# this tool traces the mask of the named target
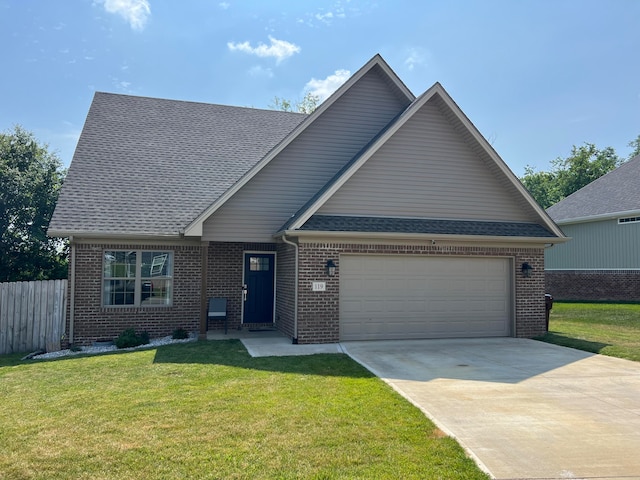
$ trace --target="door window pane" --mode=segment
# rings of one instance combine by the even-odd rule
[[[251,271],[269,271],[270,267],[270,257],[250,257],[249,261],[251,262],[249,266]]]

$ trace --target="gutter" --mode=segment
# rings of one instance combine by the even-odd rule
[[[298,277],[299,259],[299,255],[298,244],[286,238],[286,233],[284,233],[280,236],[284,243],[288,244],[293,246],[295,251],[295,273],[294,296],[294,333],[292,341],[293,345],[298,343]]]
[[[619,218],[636,216],[640,215],[640,210],[632,210],[606,213],[597,215],[569,218],[561,220],[556,220],[556,224],[560,225],[592,222],[595,221],[600,221],[617,219]]]
[[[75,281],[76,251],[76,246],[73,237],[70,237],[71,250],[70,267],[70,290],[69,294],[70,298],[69,300],[70,304],[69,319],[69,338],[68,340],[70,345],[73,345],[74,341],[74,325],[75,303]]]
[[[286,230],[279,233],[278,236],[293,235],[297,237],[318,237],[343,239],[348,238],[363,238],[375,240],[397,241],[400,240],[415,240],[420,241],[433,242],[437,240],[442,241],[473,242],[493,242],[537,244],[544,243],[563,243],[571,239],[568,237],[528,237],[506,236],[470,235],[440,234],[418,233],[375,232],[335,231],[291,230]]]

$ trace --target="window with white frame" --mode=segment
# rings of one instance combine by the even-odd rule
[[[173,265],[173,252],[165,251],[125,250],[109,250],[104,252],[103,269],[102,296],[104,306],[170,306],[172,301]]]

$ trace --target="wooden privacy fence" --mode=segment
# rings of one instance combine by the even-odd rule
[[[60,350],[61,346],[61,341],[65,328],[67,289],[67,280],[49,280],[43,281],[0,283],[0,354],[20,352],[32,352],[42,349],[48,352]]]

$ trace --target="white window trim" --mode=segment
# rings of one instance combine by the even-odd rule
[[[101,294],[100,302],[102,308],[109,309],[153,308],[165,308],[173,306],[174,280],[173,270],[175,267],[174,262],[175,256],[173,250],[147,249],[132,249],[134,250],[125,249],[111,248],[103,250],[102,255],[101,284],[100,290]],[[134,304],[118,304],[112,305],[104,303],[104,282],[109,279],[104,276],[106,257],[106,252],[119,252],[122,251],[136,251],[135,277],[131,278],[135,282],[134,293]],[[170,275],[160,277],[159,279],[171,281],[170,296],[169,294],[168,303],[156,304],[142,304],[142,253],[155,252],[168,255],[171,259],[171,270]],[[151,277],[143,277],[147,279]]]

